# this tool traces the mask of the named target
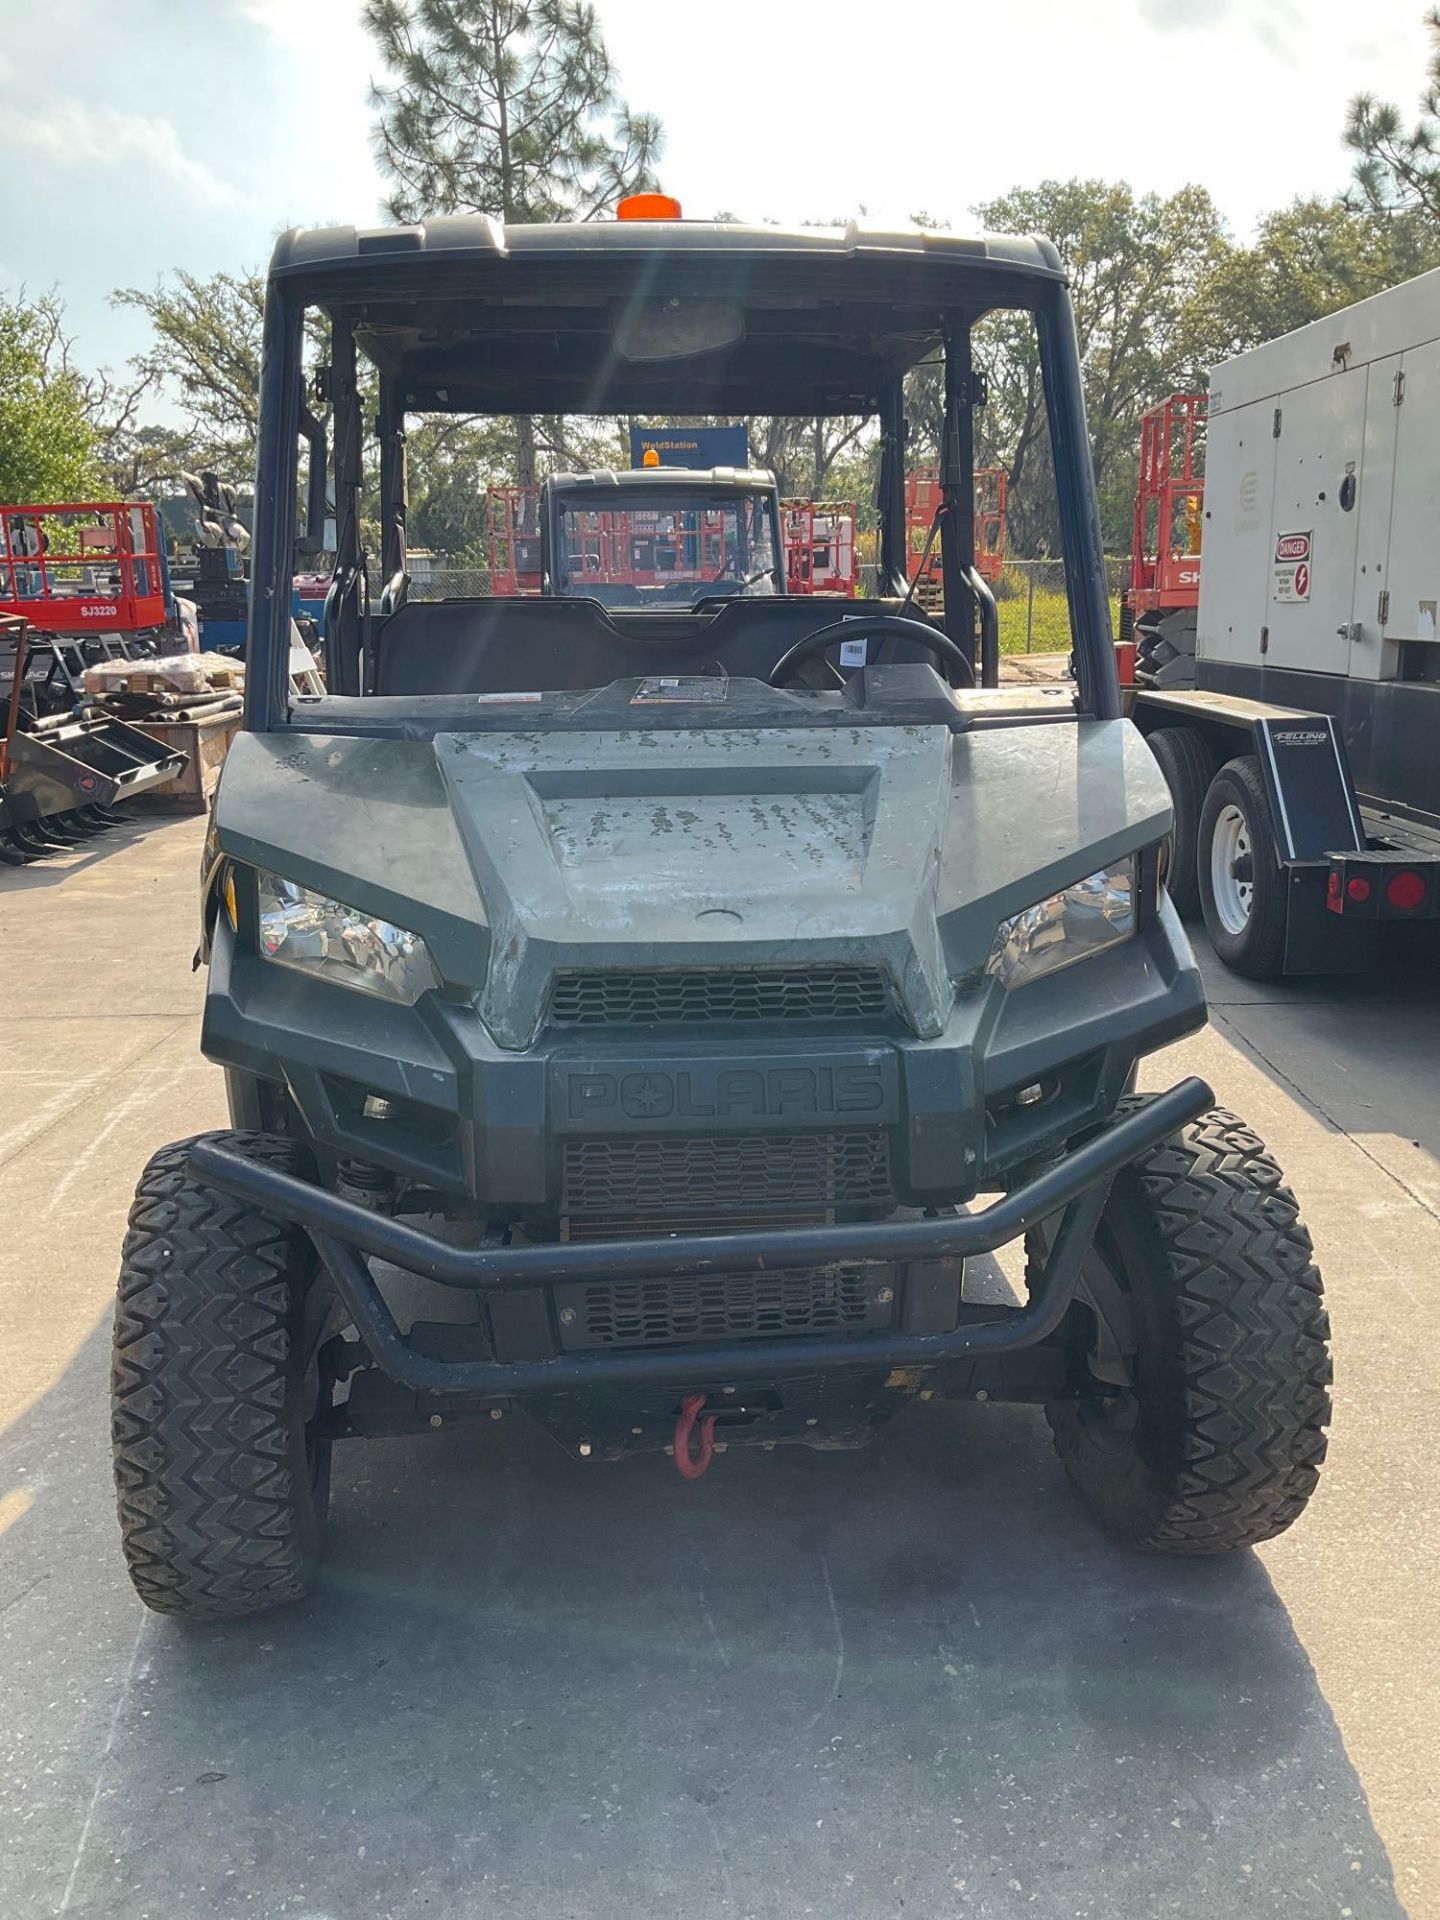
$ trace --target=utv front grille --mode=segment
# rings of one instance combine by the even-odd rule
[[[823,966],[792,969],[586,972],[572,971],[556,974],[552,988],[549,1018],[554,1027],[580,1027],[682,1023],[780,1021],[851,1021],[884,1019],[893,1009],[885,975],[876,968]]]
[[[710,1341],[861,1332],[891,1324],[894,1316],[894,1269],[886,1265],[821,1270],[708,1276],[694,1280],[618,1281],[561,1286],[554,1289],[560,1337],[565,1349],[660,1347]]]
[[[704,1216],[723,1227],[726,1215],[815,1211],[840,1206],[850,1208],[894,1207],[887,1136],[882,1128],[829,1133],[595,1137],[565,1143],[561,1211],[568,1216]]]

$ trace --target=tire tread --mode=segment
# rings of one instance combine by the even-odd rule
[[[112,1441],[122,1542],[132,1581],[147,1607],[194,1620],[220,1620],[255,1613],[303,1597],[317,1533],[307,1482],[297,1468],[297,1393],[291,1370],[297,1267],[307,1259],[291,1230],[189,1174],[189,1140],[157,1151],[139,1180],[122,1253],[113,1346]],[[206,1136],[287,1172],[304,1171],[304,1150],[280,1137],[222,1132]]]
[[[1330,1406],[1329,1326],[1311,1240],[1279,1167],[1255,1133],[1233,1113],[1215,1109],[1151,1152],[1133,1170],[1163,1247],[1174,1312],[1183,1403],[1181,1456],[1158,1487],[1158,1496],[1123,1534],[1135,1548],[1184,1555],[1211,1555],[1267,1541],[1295,1522],[1314,1492],[1325,1453]],[[1083,1495],[1086,1469],[1069,1401],[1046,1408],[1060,1457]],[[1043,1248],[1033,1237],[1027,1249],[1032,1277]]]

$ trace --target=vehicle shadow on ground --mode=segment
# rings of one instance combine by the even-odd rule
[[[1434,1064],[1440,1053],[1440,945],[1425,927],[1406,930],[1425,935],[1374,971],[1350,976],[1297,977],[1256,983],[1230,973],[1216,958],[1201,928],[1191,927],[1213,1017],[1288,1097],[1300,1096],[1318,1109],[1329,1125],[1354,1137],[1378,1132],[1410,1141],[1434,1162],[1440,1161]]]
[[[1256,1555],[1191,1564],[1130,1556],[1099,1536],[1068,1492],[1035,1409],[935,1402],[914,1407],[862,1453],[728,1452],[693,1486],[657,1455],[619,1465],[573,1460],[522,1418],[338,1451],[331,1551],[311,1602],[255,1622],[202,1631],[147,1617],[98,1776],[67,1913],[124,1920],[143,1914],[409,1920],[610,1920],[611,1916],[983,1915],[1398,1916],[1389,1863],[1308,1658]],[[75,1581],[106,1590],[106,1631],[127,1650],[137,1616],[123,1592],[96,1445],[68,1564]],[[102,1328],[59,1386],[7,1437],[6,1455],[55,1462],[73,1455],[78,1368],[98,1388]],[[4,1542],[8,1550],[47,1525],[44,1494]]]

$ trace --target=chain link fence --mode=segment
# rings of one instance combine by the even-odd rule
[[[1007,560],[992,590],[996,596],[1001,654],[1032,653],[1068,653],[1072,644],[1066,590],[1065,562],[1059,559]],[[1129,561],[1123,556],[1106,556],[1106,571],[1111,603],[1112,627],[1118,631],[1119,599],[1128,579]]]
[[[1068,654],[1071,648],[1065,565],[1062,559],[1007,559],[992,587],[997,606],[1001,654]],[[1118,632],[1120,596],[1128,582],[1129,562],[1125,556],[1107,556],[1105,565],[1111,602],[1112,627]],[[864,597],[881,593],[879,568],[872,565],[861,566],[857,592]]]
[[[1070,651],[1071,641],[1063,559],[1008,559],[992,588],[997,600],[1001,654],[1062,654]],[[410,584],[409,597],[420,602],[489,596],[492,575],[485,567],[449,567],[415,575]],[[1128,560],[1123,556],[1108,556],[1106,562],[1113,625],[1118,632],[1119,598],[1128,578]],[[875,596],[879,591],[878,568],[862,565],[856,591],[862,596]]]
[[[486,567],[451,567],[431,570],[412,576],[409,589],[409,599],[421,601],[439,601],[462,598],[487,597],[491,592],[491,573]]]

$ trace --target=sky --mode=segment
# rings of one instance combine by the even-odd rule
[[[1014,186],[1081,173],[1166,192],[1190,180],[1207,186],[1237,235],[1248,236],[1259,214],[1300,194],[1341,189],[1349,171],[1339,134],[1350,95],[1366,89],[1415,111],[1428,51],[1417,0],[1075,0],[897,1],[881,8],[836,0],[702,7],[693,0],[597,0],[597,10],[629,104],[659,113],[667,130],[662,182],[696,218],[727,209],[753,219],[931,216],[972,228],[971,207]],[[108,303],[113,288],[152,285],[176,265],[198,273],[263,265],[277,233],[292,224],[376,223],[381,188],[369,148],[367,87],[375,63],[349,0],[0,0],[0,287],[60,287],[83,366],[120,365],[146,342],[144,319]]]

